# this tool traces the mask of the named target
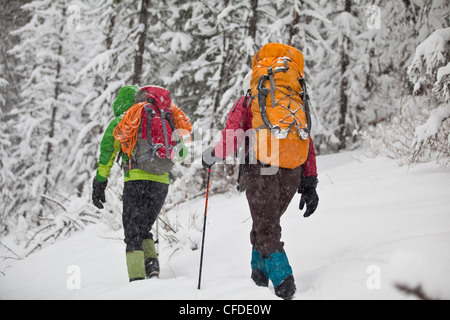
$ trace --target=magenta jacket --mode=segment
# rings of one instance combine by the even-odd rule
[[[216,157],[224,159],[238,150],[239,146],[243,143],[245,136],[245,131],[252,129],[252,123],[251,100],[249,97],[243,96],[237,100],[230,111],[225,128],[222,132],[222,139],[214,146],[214,152]],[[310,151],[307,159],[303,165],[303,177],[313,176],[317,176],[316,154],[312,138],[310,141]],[[227,137],[227,132],[233,132],[232,136]]]

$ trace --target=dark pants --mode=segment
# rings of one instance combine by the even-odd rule
[[[124,184],[123,197],[123,224],[125,236],[125,243],[127,252],[138,250],[143,250],[141,242],[145,239],[153,239],[151,232],[152,227],[158,216],[163,206],[168,193],[169,185],[151,181],[129,181]]]
[[[301,180],[301,168],[291,169],[280,168],[274,175],[261,175],[261,168],[269,167],[258,162],[258,164],[248,165],[246,174],[247,184],[246,194],[250,209],[253,222],[250,238],[254,250],[258,250],[263,256],[268,256],[273,253],[283,251],[284,244],[281,240],[281,229],[280,221],[281,217],[286,210],[296,192]]]

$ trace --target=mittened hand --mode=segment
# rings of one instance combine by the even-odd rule
[[[319,200],[319,198],[315,189],[313,189],[308,193],[303,193],[300,201],[299,208],[302,211],[306,203],[306,210],[304,214],[305,219],[306,218],[312,215],[316,210],[318,206]]]
[[[93,188],[92,197],[93,203],[98,209],[102,209],[104,208],[103,204],[106,202],[105,195],[105,191],[107,184],[108,181],[103,182],[99,182],[96,177],[94,177],[93,184]]]
[[[298,192],[302,194],[299,206],[299,210],[303,210],[306,204],[306,210],[303,216],[306,218],[312,215],[316,210],[318,206],[319,200],[316,190],[317,185],[318,181],[316,176],[310,176],[308,177],[303,177]]]

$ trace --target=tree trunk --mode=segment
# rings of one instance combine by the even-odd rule
[[[258,16],[257,12],[258,4],[258,0],[251,0],[250,3],[251,10],[252,12],[252,16],[250,17],[249,24],[249,36],[254,40],[252,41],[256,42],[257,24],[257,20]]]
[[[296,9],[295,10],[295,6],[293,6],[293,20],[291,24],[290,24],[288,28],[289,30],[289,40],[288,45],[293,46],[295,46],[293,39],[294,37],[298,32],[297,25],[299,24],[300,20],[300,18]]]
[[[61,90],[61,85],[60,81],[61,75],[61,64],[58,59],[56,66],[56,73],[54,81],[55,85],[53,97],[54,101],[51,108],[51,116],[49,124],[49,128],[48,137],[52,140],[55,135],[55,130],[57,107],[57,102],[59,98]],[[50,184],[48,179],[50,175],[51,169],[51,156],[53,151],[53,147],[50,141],[47,145],[45,157],[46,169],[46,174],[45,176],[43,193],[46,194],[49,192]],[[57,56],[61,58],[63,50],[62,41],[59,42]],[[64,25],[62,25],[60,29],[60,35],[62,34],[64,29]],[[66,10],[63,8],[63,17],[65,17]]]
[[[347,52],[345,48],[348,48],[348,44],[350,40],[345,34],[344,37],[344,44],[341,51],[340,67],[341,67],[340,99],[339,104],[339,112],[338,131],[337,136],[340,142],[338,148],[340,150],[346,149],[346,119],[348,111],[348,98],[347,94],[348,86],[348,80],[345,75],[349,64],[349,57]],[[345,11],[351,13],[351,0],[345,0]]]
[[[214,129],[215,124],[218,123],[217,114],[217,108],[218,108],[224,92],[225,91],[224,86],[228,79],[230,66],[229,67],[230,54],[233,49],[232,39],[229,34],[225,31],[220,30],[221,33],[223,33],[222,61],[220,65],[220,77],[217,90],[215,96],[214,100],[213,113],[213,120],[209,127]],[[225,9],[229,4],[229,1],[226,0],[224,5]]]
[[[217,108],[218,108],[224,92],[225,91],[224,86],[229,76],[229,67],[230,53],[232,49],[233,51],[233,46],[227,34],[224,34],[223,39],[223,58],[222,62],[220,66],[220,77],[216,95],[215,96],[214,104],[213,109],[213,120],[209,128],[214,128],[214,124],[218,123],[217,114]]]
[[[150,5],[150,0],[142,0],[141,5],[141,9],[139,19],[139,23],[144,26],[143,31],[140,33],[138,41],[138,51],[136,52],[135,59],[134,69],[133,84],[138,85],[140,84],[141,80],[143,65],[143,57],[145,49],[146,37],[148,29],[148,9]]]

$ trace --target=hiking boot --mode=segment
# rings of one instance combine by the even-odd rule
[[[283,251],[274,253],[264,260],[267,271],[268,277],[272,282],[274,286],[275,290],[275,294],[281,298],[288,300],[292,299],[296,290],[295,283],[292,271],[286,253]]]
[[[262,255],[259,251],[253,249],[252,254],[252,258],[251,262],[252,272],[251,277],[257,286],[266,287],[268,287],[268,281],[267,272],[263,256]]]
[[[144,251],[145,267],[146,278],[148,279],[154,277],[158,277],[160,272],[159,263],[154,240],[152,239],[144,239],[142,243],[143,251]]]
[[[160,271],[158,259],[154,258],[150,258],[146,260],[145,261],[145,268],[146,278],[149,279],[155,277],[159,277]]]
[[[285,300],[292,300],[296,291],[296,287],[293,275],[289,275],[279,286],[275,287],[275,294],[279,297]]]

